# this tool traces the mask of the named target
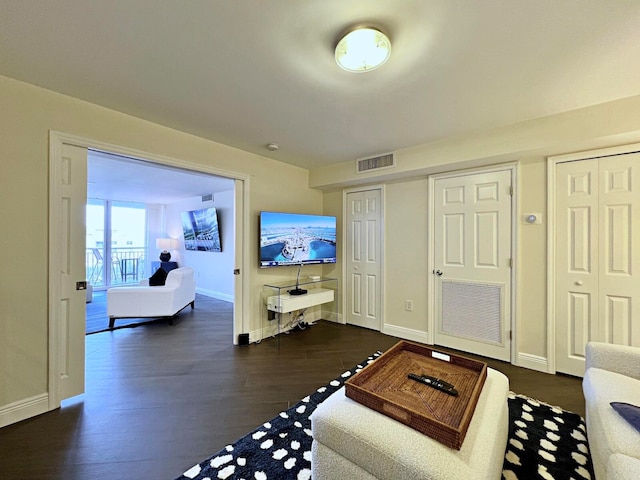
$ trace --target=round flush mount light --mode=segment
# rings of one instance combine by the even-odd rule
[[[357,73],[369,72],[381,66],[388,60],[391,50],[391,46],[389,38],[377,28],[366,26],[352,27],[338,42],[335,49],[335,58],[338,65],[346,71]]]

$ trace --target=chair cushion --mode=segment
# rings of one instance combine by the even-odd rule
[[[149,286],[160,286],[165,285],[166,280],[167,276],[167,273],[163,268],[159,268],[149,279]]]

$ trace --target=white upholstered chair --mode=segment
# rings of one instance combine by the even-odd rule
[[[164,286],[149,286],[148,279],[142,280],[138,286],[125,286],[110,288],[107,292],[107,313],[109,317],[109,328],[113,328],[116,318],[143,318],[154,317],[167,318],[170,324],[174,323],[172,318],[189,304],[193,310],[195,303],[195,293],[194,270],[189,267],[182,267],[169,271]]]

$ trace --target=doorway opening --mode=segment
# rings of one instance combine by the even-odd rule
[[[166,269],[168,264],[157,260],[168,252],[160,252],[158,246],[169,240],[171,267],[188,266],[194,269],[198,294],[233,303],[234,297],[234,284],[233,269],[235,254],[235,243],[231,226],[234,222],[235,180],[159,165],[146,161],[89,149],[87,155],[86,255],[86,276],[91,292],[87,297],[86,334],[104,331],[109,323],[106,314],[106,290],[113,286],[135,285],[152,275],[161,265]],[[213,210],[221,226],[223,250],[219,251],[193,251],[185,241],[183,219],[186,212]],[[126,321],[127,326],[138,325],[141,321]]]
[[[229,299],[233,304],[233,336],[230,343],[236,344],[240,333],[246,331],[248,324],[248,297],[242,291],[249,291],[250,278],[244,271],[251,254],[243,233],[249,229],[250,220],[249,209],[249,175],[223,170],[209,165],[184,161],[57,132],[50,132],[49,247],[49,267],[48,410],[58,409],[62,400],[84,392],[85,316],[85,298],[78,290],[84,291],[86,285],[85,244],[85,210],[87,199],[87,176],[88,152],[107,152],[132,164],[142,164],[172,171],[172,181],[184,174],[213,178],[218,176],[233,183],[234,187],[228,194],[232,199],[226,230],[229,236],[225,242],[233,257],[229,271],[233,279],[233,289]],[[123,198],[115,195],[120,187],[142,186],[154,183],[152,175],[140,176],[126,175],[109,191],[113,200]],[[169,191],[184,184],[175,180]],[[155,232],[148,238],[158,239],[159,233]],[[180,225],[175,238],[183,231]]]

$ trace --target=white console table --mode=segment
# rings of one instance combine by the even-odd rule
[[[327,304],[334,315],[336,311],[338,286],[337,278],[322,277],[318,279],[302,279],[296,286],[296,282],[277,282],[263,285],[263,295],[265,306],[264,310],[268,329],[275,320],[277,328],[274,334],[279,336],[284,324],[286,331],[297,326],[297,320],[307,309],[317,306]],[[293,295],[288,292],[296,288],[307,290],[307,293],[300,295]],[[289,321],[283,323],[283,318],[289,317]],[[312,323],[316,319],[306,323]]]

